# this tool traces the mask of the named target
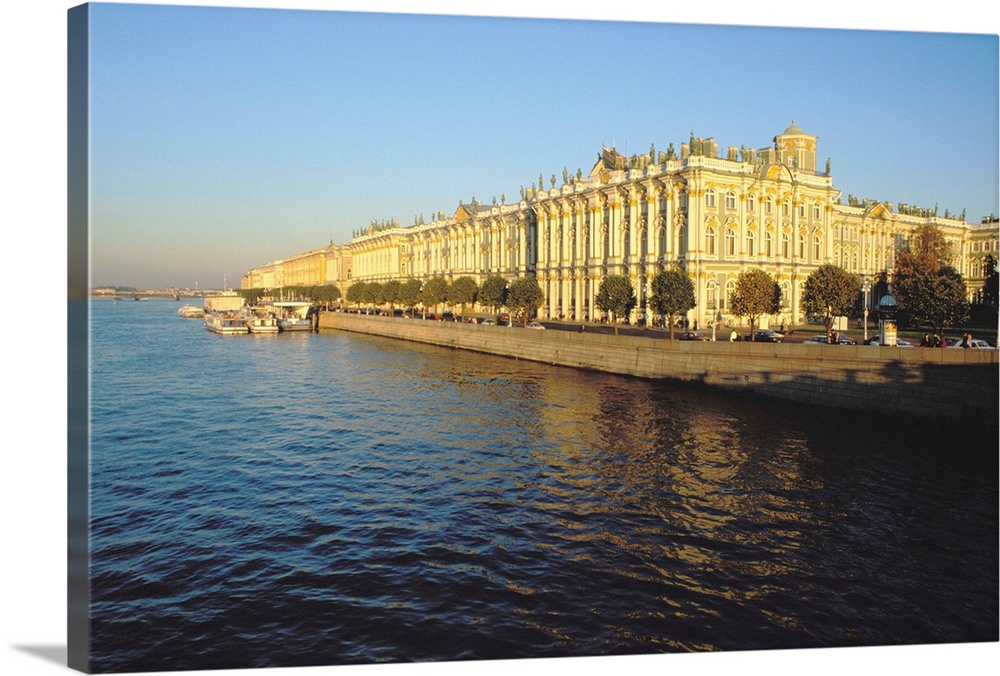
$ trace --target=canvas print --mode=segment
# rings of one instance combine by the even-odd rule
[[[98,673],[454,662],[997,642],[998,636],[998,38],[989,34],[140,4],[90,3],[69,9],[69,498],[69,663],[76,670]]]

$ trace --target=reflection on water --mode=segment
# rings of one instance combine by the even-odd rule
[[[995,640],[997,631],[997,485],[995,455],[939,451],[954,430],[884,429],[885,420],[823,411],[678,385],[630,379],[342,333],[221,338],[173,315],[170,303],[153,301],[126,307],[95,304],[93,443],[94,652],[101,671],[231,667]],[[977,444],[973,430],[962,430],[965,446]]]

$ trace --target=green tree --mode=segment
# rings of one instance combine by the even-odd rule
[[[364,288],[362,301],[371,306],[372,311],[374,311],[376,305],[381,304],[383,301],[382,285],[377,282],[367,282]]]
[[[382,297],[384,302],[389,304],[389,311],[390,315],[394,314],[394,310],[395,306],[399,300],[399,296],[401,291],[401,282],[398,280],[390,280],[382,284]]]
[[[400,304],[412,310],[412,308],[420,301],[421,282],[413,278],[409,278],[401,284],[398,299]]]
[[[431,308],[432,312],[436,312],[437,306],[445,301],[447,297],[448,282],[444,277],[436,276],[426,281],[421,288],[420,297],[420,301],[425,309]]]
[[[594,302],[598,308],[611,314],[614,327],[615,335],[618,335],[618,320],[622,317],[626,317],[636,305],[636,296],[630,280],[626,275],[609,275],[602,280]]]
[[[498,308],[506,304],[507,294],[507,281],[501,275],[490,275],[483,283],[479,291],[478,298],[481,305],[488,307],[495,313]]]
[[[340,289],[335,285],[330,284],[317,287],[316,296],[317,301],[324,304],[328,310],[331,304],[340,298]]]
[[[928,225],[915,230],[908,239],[904,247],[904,251],[936,263],[938,268],[949,264],[952,256],[952,248],[945,238],[941,230],[937,226]]]
[[[345,296],[348,303],[360,305],[365,302],[365,291],[367,284],[362,281],[356,281],[348,287]]]
[[[897,257],[893,278],[893,294],[897,300],[902,321],[911,326],[930,326],[941,335],[944,329],[968,319],[970,307],[965,292],[965,284],[961,275],[952,267],[945,265],[929,270],[927,254],[916,254],[901,252]]]
[[[512,314],[528,316],[540,307],[544,299],[544,295],[535,277],[530,275],[515,280],[509,284],[506,303]]]
[[[982,302],[995,309],[998,307],[998,280],[997,261],[991,254],[987,254],[984,258],[984,274],[986,278],[984,284],[982,291]]]
[[[817,315],[823,315],[827,341],[831,342],[833,317],[850,314],[861,292],[861,281],[859,277],[836,265],[824,264],[811,274],[805,282],[802,301],[806,312]]]
[[[651,283],[651,294],[649,300],[649,307],[655,314],[666,316],[668,320],[671,341],[674,336],[674,325],[675,317],[686,313],[696,306],[693,280],[682,268],[678,267],[658,272],[654,277]]]
[[[453,305],[459,305],[460,308],[459,315],[464,317],[466,304],[471,304],[475,303],[479,288],[474,279],[469,276],[460,276],[452,281],[447,290],[446,297],[449,304]]]
[[[730,299],[730,312],[737,317],[747,317],[750,321],[751,340],[754,340],[754,333],[758,318],[765,314],[770,314],[778,312],[780,308],[780,290],[776,297],[775,290],[777,285],[772,277],[762,269],[753,269],[741,272],[736,281],[736,285]]]

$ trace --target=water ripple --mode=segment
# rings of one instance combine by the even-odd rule
[[[93,333],[92,537],[93,645],[96,671],[223,668],[991,640],[997,635],[997,542],[997,497],[996,458],[954,461],[935,452],[940,434],[865,432],[841,415],[692,389],[339,333],[222,340],[176,315],[169,301],[130,304],[95,303]]]

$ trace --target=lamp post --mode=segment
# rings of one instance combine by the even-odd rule
[[[863,294],[864,298],[863,307],[864,341],[866,345],[868,341],[868,320],[869,310],[868,295],[871,289],[871,281],[865,278],[863,285]]]

